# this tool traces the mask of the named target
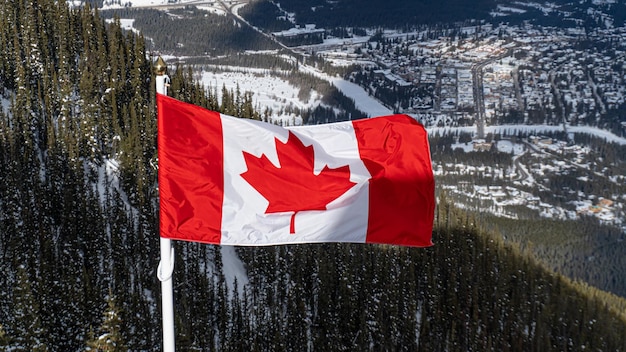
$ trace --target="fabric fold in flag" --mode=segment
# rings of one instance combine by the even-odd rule
[[[374,243],[423,247],[432,245],[431,241],[435,204],[433,174],[427,135],[423,126],[408,115],[394,115],[322,125],[290,127],[286,128],[258,121],[228,116],[157,94],[160,213],[160,233],[163,238],[227,245],[266,245],[331,242]]]

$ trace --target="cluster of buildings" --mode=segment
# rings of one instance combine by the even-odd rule
[[[358,62],[370,62],[365,70],[372,70],[379,81],[400,92],[410,90],[411,102],[400,106],[393,101],[382,101],[390,107],[405,113],[446,116],[428,119],[435,122],[450,121],[453,126],[471,125],[475,122],[472,116],[482,111],[487,125],[509,123],[591,125],[611,129],[613,133],[626,135],[626,123],[615,123],[609,126],[603,123],[602,116],[626,108],[626,26],[591,31],[578,28],[548,28],[525,24],[517,26],[498,26],[484,25],[444,31],[441,36],[429,40],[426,31],[400,34],[387,33],[386,43],[353,40],[352,45],[345,41],[341,42],[340,51],[348,53]],[[338,47],[328,47],[327,53],[336,51]]]
[[[598,175],[591,171],[590,162],[591,149],[580,145],[570,145],[563,141],[556,141],[549,137],[541,136],[533,136],[524,140],[476,141],[472,143],[474,151],[483,146],[489,150],[495,148],[500,151],[514,154],[512,163],[480,163],[476,164],[460,161],[455,163],[433,160],[434,172],[440,183],[440,187],[456,200],[459,205],[473,209],[479,209],[505,217],[517,219],[524,213],[523,209],[545,218],[568,220],[578,219],[582,216],[592,216],[605,223],[626,227],[626,194],[615,194],[610,197],[584,193],[565,184],[557,191],[550,191],[546,185],[549,179],[563,178],[567,175],[581,175],[576,178],[583,183],[592,182]],[[559,202],[555,203],[537,195],[543,191],[558,194]],[[457,143],[451,147],[471,150],[468,145]],[[522,148],[510,149],[511,144],[524,145]]]
[[[516,25],[478,23],[468,27],[431,30],[426,29],[409,33],[388,31],[374,40],[354,38],[333,42],[325,41],[324,47],[306,48],[331,60],[350,58],[347,62],[361,62],[364,75],[371,79],[356,82],[395,111],[411,114],[431,129],[455,128],[459,131],[476,131],[479,124],[486,128],[507,125],[530,126],[591,126],[610,131],[617,137],[626,137],[626,49],[626,27],[606,19],[611,16],[601,10],[604,1],[596,0],[594,11],[585,13],[607,24],[596,28],[584,27],[584,21],[565,12],[558,14],[558,6],[541,8],[546,16],[558,15],[571,25],[561,28],[543,26],[526,21]],[[626,195],[613,195],[603,198],[599,195],[585,194],[579,189],[566,190],[550,205],[550,197],[538,197],[543,192],[548,192],[563,175],[579,175],[580,182],[600,176],[589,164],[594,154],[587,148],[553,140],[550,136],[511,141],[515,145],[511,164],[473,164],[463,161],[456,163],[434,161],[434,169],[442,184],[460,203],[470,208],[491,211],[504,216],[517,217],[523,207],[544,217],[574,219],[583,216],[594,216],[605,222],[622,226],[626,213]],[[476,139],[471,143],[458,143],[450,148],[480,151],[500,150],[502,141]],[[528,4],[516,2],[518,8],[500,7],[495,16],[505,16],[507,12],[522,13]],[[397,95],[375,95],[382,88]]]

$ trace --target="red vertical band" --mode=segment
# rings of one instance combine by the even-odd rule
[[[224,195],[223,157],[224,153],[222,128],[220,114],[158,94],[157,95],[158,121],[158,138],[160,213],[160,227],[161,237],[218,244],[221,242],[222,204]]]
[[[372,177],[369,186],[369,210],[366,243],[382,243],[422,247],[432,245],[432,231],[435,205],[434,192],[434,180],[427,136],[424,127],[412,118],[405,115],[393,115],[382,119],[358,120],[353,122],[361,158]]]

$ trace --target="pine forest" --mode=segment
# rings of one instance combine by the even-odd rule
[[[0,259],[0,351],[161,351],[160,283],[156,275],[159,256],[156,120],[153,58],[142,35],[121,30],[119,18],[107,21],[91,6],[71,7],[63,0],[20,0],[0,2]],[[505,243],[472,216],[456,208],[441,194],[436,214],[432,247],[419,249],[376,245],[326,244],[234,249],[245,266],[248,283],[226,282],[222,247],[177,241],[174,280],[176,345],[179,351],[626,351],[626,300],[554,272],[534,260],[527,250]],[[178,99],[244,118],[264,119],[245,92],[225,90],[221,95],[194,82],[193,68],[181,66],[172,71],[170,93]]]

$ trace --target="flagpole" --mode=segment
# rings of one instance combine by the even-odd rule
[[[157,276],[161,282],[162,294],[162,314],[163,336],[163,352],[175,352],[174,320],[173,297],[173,289],[172,276],[174,265],[174,250],[171,246],[171,239],[160,238],[160,247],[161,259],[157,271]]]
[[[157,269],[157,278],[161,281],[162,295],[162,314],[163,336],[163,352],[175,352],[174,318],[173,295],[173,286],[172,277],[174,266],[174,250],[172,247],[170,239],[160,237],[160,262]],[[159,94],[167,95],[167,89],[169,85],[169,77],[165,74],[166,68],[166,64],[160,55],[155,63],[156,81],[156,92]]]

